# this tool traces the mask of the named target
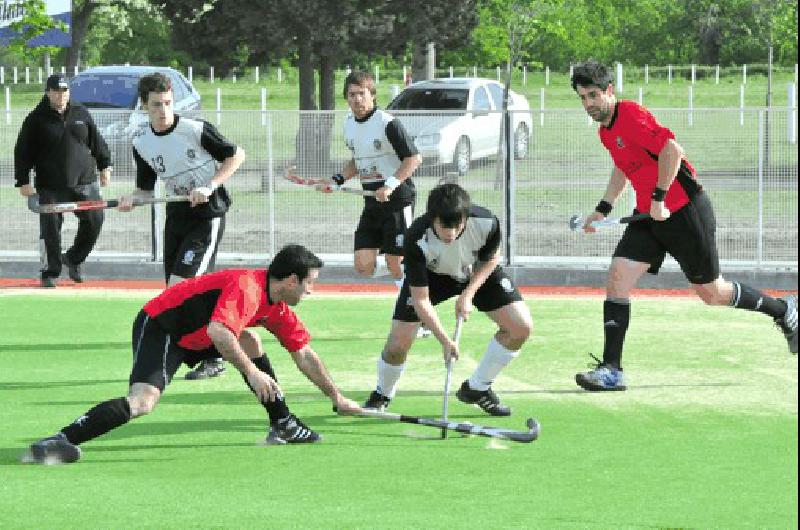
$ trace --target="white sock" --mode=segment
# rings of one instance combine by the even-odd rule
[[[386,397],[393,398],[396,392],[396,386],[404,370],[405,364],[397,365],[393,365],[386,363],[380,356],[377,363],[378,382],[377,380],[377,392]]]
[[[390,273],[387,265],[386,260],[384,255],[378,255],[376,258],[374,271],[372,275],[373,278],[376,278],[389,275]]]
[[[494,336],[488,344],[485,353],[475,370],[468,380],[470,388],[474,390],[485,391],[490,387],[494,380],[504,367],[508,365],[514,358],[518,356],[519,351],[512,351],[507,349],[498,342]]]

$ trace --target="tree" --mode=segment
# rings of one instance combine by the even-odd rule
[[[46,11],[46,3],[42,0],[25,0],[20,3],[24,14],[19,20],[8,25],[17,35],[11,39],[8,47],[11,52],[20,57],[26,62],[33,61],[38,62],[44,54],[55,54],[59,48],[50,46],[43,46],[31,47],[27,45],[29,41],[53,29],[66,30],[66,25],[50,17]]]

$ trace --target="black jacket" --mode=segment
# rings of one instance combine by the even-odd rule
[[[42,100],[26,118],[21,127],[14,152],[15,170],[15,186],[20,187],[30,183],[30,169],[36,169],[36,187],[51,189],[66,188],[96,182],[96,170],[103,170],[111,165],[109,149],[86,108],[78,103],[69,102],[63,117],[52,108],[46,95]]]

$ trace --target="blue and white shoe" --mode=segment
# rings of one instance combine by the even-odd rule
[[[798,318],[797,295],[789,295],[781,299],[787,304],[787,309],[785,313],[782,317],[775,319],[775,322],[782,331],[787,341],[790,352],[794,354],[798,354]]]
[[[575,379],[578,385],[588,391],[623,391],[627,389],[624,374],[621,370],[605,365],[600,361],[595,358],[598,362],[595,368],[590,371],[576,374]]]

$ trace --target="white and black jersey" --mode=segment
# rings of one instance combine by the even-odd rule
[[[359,178],[378,179],[378,182],[362,183],[363,188],[367,190],[376,190],[383,186],[383,181],[388,178],[394,176],[404,159],[418,154],[418,150],[400,121],[382,110],[376,108],[368,115],[360,119],[352,115],[348,116],[344,125],[344,136],[346,145],[352,154]],[[385,207],[394,210],[413,204],[415,197],[415,189],[410,177],[394,190],[387,203],[378,203],[374,197],[365,197],[366,208]]]
[[[236,153],[237,147],[222,136],[213,125],[205,121],[176,116],[175,121],[170,128],[162,132],[155,132],[149,123],[142,124],[135,133],[133,139],[133,153],[137,169],[136,186],[143,190],[153,190],[157,179],[162,179],[167,196],[189,194],[193,189],[209,185],[218,168],[218,164]],[[188,212],[208,216],[215,216],[207,208],[199,207],[190,210],[188,203],[169,203],[168,213]],[[209,204],[212,208],[218,208],[221,194],[227,200],[224,190],[221,186],[210,199]]]
[[[415,287],[428,286],[428,271],[441,275],[448,276],[459,282],[468,282],[476,263],[488,261],[495,256],[501,243],[501,233],[499,221],[490,211],[479,206],[472,206],[463,231],[455,241],[449,245],[442,242],[435,233],[430,218],[424,215],[415,220],[409,228],[405,238],[404,251],[404,263],[409,284]]]

